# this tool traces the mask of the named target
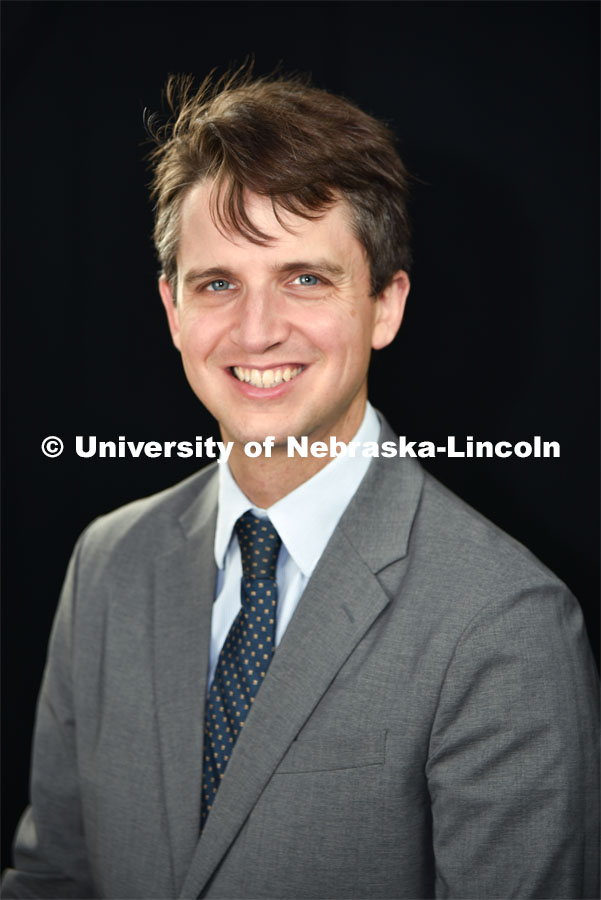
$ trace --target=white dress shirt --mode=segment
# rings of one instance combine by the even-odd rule
[[[278,591],[275,646],[279,644],[308,581],[334,530],[365,474],[370,462],[370,457],[344,455],[334,458],[311,478],[266,510],[254,507],[236,483],[226,462],[219,467],[219,498],[214,550],[218,572],[216,594],[212,615],[209,675],[208,686],[212,682],[220,651],[241,605],[240,592],[242,569],[239,545],[233,528],[238,518],[250,509],[258,517],[268,517],[278,532],[282,541],[276,572]],[[379,441],[380,423],[376,412],[368,401],[362,423],[353,441]]]

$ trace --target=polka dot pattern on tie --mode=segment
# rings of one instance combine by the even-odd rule
[[[236,522],[235,529],[240,547],[243,573],[241,584],[241,607],[222,648],[206,704],[203,773],[201,827],[203,827],[230,758],[231,753],[266,673],[274,651],[277,592],[275,574],[281,539],[268,519],[260,519],[248,511]]]

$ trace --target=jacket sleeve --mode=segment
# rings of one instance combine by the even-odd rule
[[[80,797],[71,675],[72,640],[78,561],[83,535],[75,549],[68,569],[52,631],[47,661],[38,702],[33,748],[31,782],[31,805],[21,819],[14,842],[14,868],[6,870],[2,884],[2,897],[9,898],[89,898],[95,897],[88,865]]]
[[[486,606],[464,630],[446,674],[433,727],[427,773],[431,800],[437,898],[596,898],[599,892],[598,680],[577,601],[560,585],[547,585]]]

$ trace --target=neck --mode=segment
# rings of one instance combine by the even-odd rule
[[[236,443],[231,453],[229,461],[230,469],[238,485],[254,506],[266,509],[307,481],[330,462],[329,456],[321,458],[309,456],[301,458],[297,457],[289,458],[285,448],[274,448],[271,458],[260,457],[255,459],[249,459],[244,453],[240,445]]]
[[[305,458],[297,455],[288,456],[287,446],[274,446],[270,458],[263,455],[256,458],[249,458],[244,452],[244,444],[236,440],[229,459],[230,469],[238,485],[254,506],[264,509],[268,508],[312,477],[331,461],[329,454],[322,457],[312,456],[310,452]],[[345,443],[352,440],[360,426],[365,410],[365,401],[361,410],[349,416],[344,423],[338,423],[337,429],[324,435],[316,435],[309,437],[309,444],[319,440],[329,444],[330,434]]]

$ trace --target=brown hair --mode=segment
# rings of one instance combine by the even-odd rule
[[[153,172],[150,197],[155,201],[154,241],[163,272],[172,285],[175,297],[180,210],[188,189],[205,178],[214,179],[211,213],[217,225],[237,232],[256,244],[270,241],[251,221],[244,207],[245,189],[271,198],[276,218],[282,209],[306,218],[316,218],[341,197],[350,205],[354,230],[369,259],[372,295],[378,295],[399,269],[408,270],[411,262],[409,221],[407,211],[407,173],[396,151],[393,136],[387,127],[347,100],[310,85],[305,78],[276,76],[256,78],[245,68],[213,82],[212,72],[195,92],[192,76],[170,76],[165,92],[173,117],[159,128],[153,115],[146,124],[157,145],[149,157]]]

